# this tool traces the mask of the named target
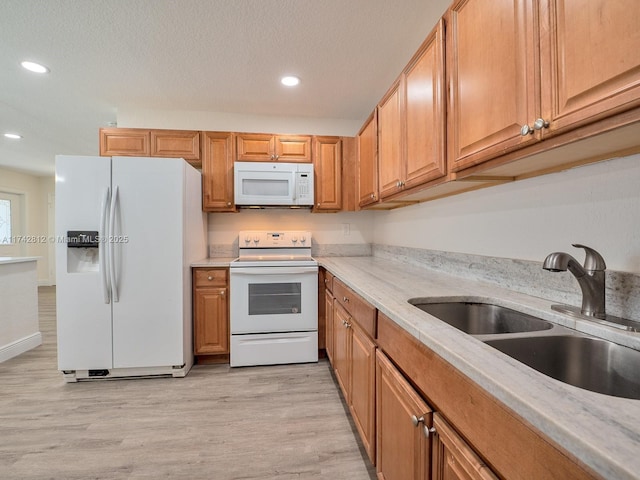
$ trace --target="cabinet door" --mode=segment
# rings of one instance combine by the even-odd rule
[[[333,366],[337,379],[347,403],[350,404],[351,379],[350,358],[351,330],[348,326],[351,320],[349,314],[336,301],[333,311]]]
[[[237,148],[237,159],[241,161],[269,161],[274,160],[275,150],[275,136],[268,134],[237,134],[236,138]]]
[[[312,144],[310,136],[275,136],[275,160],[285,162],[294,162],[309,163],[312,161],[311,146]]]
[[[202,170],[203,192],[203,211],[234,211],[233,164],[233,134],[226,132],[204,132]]]
[[[401,104],[402,96],[400,90],[400,83],[398,80],[387,94],[378,107],[378,158],[380,199],[383,199],[401,190],[401,182],[404,177],[403,166],[401,116],[402,109]]]
[[[359,206],[363,207],[378,202],[378,179],[377,134],[377,113],[374,111],[365,123],[358,135],[358,164]]]
[[[342,175],[342,143],[339,137],[316,137],[314,140],[314,162],[315,184],[315,205],[314,210],[319,211],[336,211],[341,209],[342,205],[341,197]]]
[[[636,0],[592,0],[585,2],[574,0],[542,0],[540,13],[541,21],[542,108],[543,118],[550,122],[549,128],[542,133],[553,133],[596,120],[640,105],[640,35],[639,31],[640,3]]]
[[[404,73],[405,117],[406,170],[404,188],[410,188],[446,175],[445,128],[444,49],[444,22],[440,20],[433,32],[429,35]]]
[[[166,130],[151,130],[150,135],[150,156],[155,157],[173,157],[182,158],[197,166],[200,166],[200,132],[196,131]]]
[[[536,50],[534,27],[533,2],[529,0],[456,0],[450,10],[447,28],[447,67],[449,87],[448,141],[450,168],[454,172],[482,162],[537,140],[537,135],[521,135],[521,127],[532,122],[538,109],[535,89],[539,72],[536,65]]]
[[[432,424],[432,414],[431,410],[383,353],[377,349],[376,354],[376,385],[377,471],[379,480],[427,480],[430,468],[430,442],[426,435]],[[416,420],[422,419],[414,426],[414,415]]]
[[[368,337],[363,330],[359,328],[356,322],[352,322],[351,349],[351,398],[350,409],[352,416],[370,460],[375,464],[375,361],[376,346]]]
[[[433,437],[433,471],[432,480],[498,480],[493,473],[471,448],[439,414],[435,413],[433,417],[434,432]]]
[[[197,355],[214,354],[229,354],[229,331],[228,296],[226,287],[219,287],[217,288],[196,288],[194,296],[194,352]]]
[[[325,314],[326,336],[326,343],[325,345],[327,357],[332,364],[334,363],[333,356],[333,349],[334,327],[334,310],[333,306],[334,300],[333,295],[329,289],[325,289],[325,294],[324,298],[325,306]]]
[[[100,129],[100,156],[140,156],[144,157],[150,155],[150,131],[145,129],[109,128]]]

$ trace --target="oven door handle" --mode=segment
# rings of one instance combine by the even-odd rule
[[[231,268],[230,271],[230,275],[238,274],[249,275],[286,275],[306,273],[318,273],[318,267],[314,266],[309,267],[259,267],[251,268],[253,267]]]

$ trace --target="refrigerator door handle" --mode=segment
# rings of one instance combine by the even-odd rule
[[[111,198],[110,213],[108,246],[109,244],[109,266],[111,285],[111,293],[113,302],[115,303],[119,302],[119,299],[117,283],[116,264],[115,253],[115,244],[114,239],[116,235],[115,227],[116,215],[116,210],[119,190],[117,185],[113,188],[113,193]]]
[[[110,280],[108,276],[107,250],[108,246],[107,239],[108,241],[107,221],[109,205],[110,188],[108,186],[104,192],[101,207],[101,215],[100,222],[101,236],[99,240],[99,267],[101,272],[104,301],[105,304],[109,304],[111,300],[110,289]]]

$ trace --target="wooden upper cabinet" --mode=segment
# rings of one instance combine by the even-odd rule
[[[377,120],[376,111],[374,111],[365,122],[357,137],[358,161],[358,190],[359,206],[362,207],[378,202],[379,198],[378,193],[378,163],[377,140]]]
[[[234,177],[233,166],[234,162],[233,139],[233,134],[226,132],[203,132],[202,188],[203,206],[203,211],[235,211],[234,196]]]
[[[640,32],[639,28],[640,4],[637,0],[591,0],[586,3],[566,0],[540,0],[540,15],[542,118],[550,123],[547,129],[543,129],[543,135],[585,124],[640,105]]]
[[[150,130],[150,156],[155,157],[176,157],[183,158],[188,161],[199,161],[201,157],[200,154],[200,132],[196,131],[168,130]]]
[[[150,156],[150,131],[146,129],[118,128],[101,128],[99,132],[100,156]]]
[[[404,71],[403,78],[405,133],[405,168],[403,174],[403,188],[410,188],[441,177],[447,174],[445,143],[446,105],[444,69],[444,21],[440,20],[435,29],[431,32]]]
[[[538,108],[535,89],[537,76],[536,68],[537,46],[534,42],[534,21],[533,2],[528,0],[506,0],[499,2],[488,0],[456,0],[448,12],[447,37],[447,67],[449,87],[448,144],[448,156],[451,171],[457,171],[536,141],[535,135],[521,136],[521,128],[534,120]]]
[[[342,142],[340,137],[314,137],[314,152],[313,156],[314,160],[315,186],[315,211],[336,211],[341,210],[342,204]]]
[[[130,128],[109,128],[100,130],[100,156],[129,156],[183,158],[196,167],[200,167],[200,131],[134,129]]]
[[[378,115],[378,155],[379,189],[381,200],[401,190],[403,152],[402,133],[402,95],[400,91],[400,80],[397,80],[377,107]]]
[[[271,134],[243,134],[236,135],[237,143],[237,159],[241,161],[271,161],[294,162],[308,163],[312,161],[311,150],[311,136],[269,135]]]
[[[487,0],[456,0],[447,14],[447,69],[450,88],[448,126],[448,153],[451,171],[456,172],[506,154],[510,154],[518,149],[577,128],[589,126],[587,130],[554,142],[543,143],[528,152],[541,152],[549,148],[610,130],[638,120],[637,113],[610,119],[615,115],[640,107],[640,36],[637,26],[640,15],[640,3],[635,0],[577,2],[568,0],[507,0],[498,3]],[[626,146],[611,144],[611,151],[629,146],[629,141],[624,140]],[[527,166],[512,171],[516,174],[530,171]],[[556,160],[554,164],[561,165],[563,160]],[[601,150],[593,155],[603,155]]]

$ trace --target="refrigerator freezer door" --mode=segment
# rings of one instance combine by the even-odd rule
[[[115,266],[114,279],[118,293],[118,301],[113,301],[113,348],[114,368],[152,367],[184,364],[183,345],[183,283],[184,163],[181,159],[112,157],[112,189],[118,191],[114,224],[111,228]]]
[[[111,158],[101,157],[56,156],[56,189],[55,194],[56,238],[50,240],[55,241],[57,314],[58,366],[59,370],[107,369],[112,367],[112,348],[111,303],[105,303],[105,261],[106,244],[101,241],[98,248],[68,248],[64,241],[68,231],[77,230],[98,231],[102,240],[105,236],[101,223],[105,195],[109,194],[111,167]]]

